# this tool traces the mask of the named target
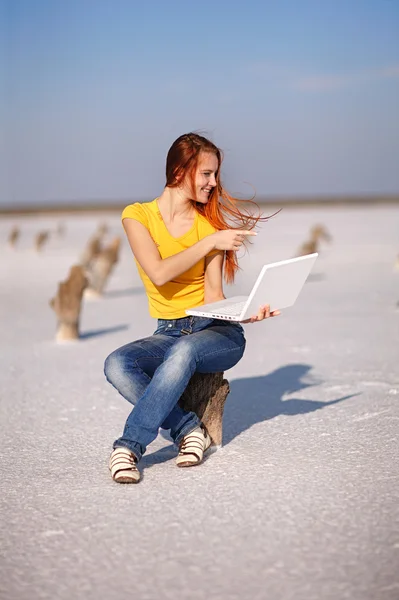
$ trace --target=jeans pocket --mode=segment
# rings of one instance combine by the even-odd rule
[[[166,325],[159,325],[155,331],[154,331],[153,335],[156,335],[164,333],[166,331],[167,327]]]
[[[193,332],[197,332],[207,328],[211,326],[215,323],[215,319],[213,318],[201,317],[195,317],[195,320],[193,326]]]

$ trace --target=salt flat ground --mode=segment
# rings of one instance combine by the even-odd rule
[[[114,349],[155,330],[127,242],[102,300],[84,302],[81,325],[82,339],[77,343],[55,344],[55,317],[47,303],[101,221],[109,222],[111,236],[122,233],[118,214],[102,214],[3,218],[0,224],[1,276],[1,555],[0,596],[2,600],[182,599],[201,600],[286,600],[399,599],[399,500],[398,437],[399,413],[399,272],[393,268],[399,249],[399,206],[362,208],[289,208],[263,226],[243,264],[233,293],[247,293],[262,263],[293,256],[312,224],[323,223],[334,237],[331,245],[326,244],[296,305],[277,318],[246,327],[248,346],[243,360],[226,374],[232,386],[225,410],[223,447],[212,453],[199,468],[178,470],[174,463],[175,451],[170,441],[160,435],[143,460],[143,480],[139,485],[123,486],[112,482],[106,465],[112,442],[120,434],[130,407],[103,378],[103,360]],[[46,228],[54,232],[41,254],[33,251],[34,232]],[[20,224],[22,236],[15,250],[7,248],[7,235],[13,224]],[[55,232],[59,220],[65,223],[65,236],[58,237]]]

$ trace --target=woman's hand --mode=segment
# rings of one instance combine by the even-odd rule
[[[212,239],[214,243],[214,249],[221,250],[232,250],[236,251],[239,250],[243,243],[246,236],[254,236],[258,234],[252,231],[246,230],[238,230],[228,229],[226,230],[221,230],[211,235]]]
[[[280,315],[280,311],[278,310],[277,310],[270,312],[270,305],[264,305],[259,308],[259,311],[257,315],[252,316],[248,319],[247,319],[241,322],[244,323],[252,323],[264,320],[265,319],[270,317],[274,317]]]

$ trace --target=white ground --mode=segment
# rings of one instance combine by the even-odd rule
[[[249,255],[244,258],[234,293],[246,293],[263,262],[292,257],[311,225],[321,222],[330,230],[334,243],[326,245],[296,305],[278,318],[246,327],[248,344],[244,359],[226,375],[232,384],[224,418],[224,446],[195,469],[176,469],[172,444],[160,435],[143,460],[143,481],[137,486],[122,486],[112,482],[106,465],[113,440],[119,436],[130,407],[103,378],[103,360],[113,349],[129,341],[151,334],[154,329],[127,242],[103,300],[85,302],[81,321],[82,341],[59,346],[54,341],[55,317],[47,303],[99,223],[108,220],[112,234],[122,233],[118,215],[5,218],[0,222],[1,332],[1,529],[0,598],[10,600],[184,599],[197,600],[336,600],[395,600],[399,598],[399,486],[398,475],[399,371],[399,272],[393,268],[399,249],[399,207],[286,209],[262,228]],[[44,227],[54,230],[61,219],[66,225],[65,237],[53,236],[40,255],[33,252],[33,234]],[[6,247],[8,231],[18,222],[23,235],[15,251]]]

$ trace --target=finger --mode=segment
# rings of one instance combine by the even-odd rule
[[[264,305],[260,307],[258,314],[258,320],[262,320],[267,318],[270,317],[270,305]]]
[[[238,244],[242,245],[244,243],[245,237],[245,236],[240,234],[236,234],[234,237],[233,242],[234,244]]]
[[[246,236],[256,236],[257,234],[258,233],[253,231],[247,230],[240,230],[239,234]]]
[[[257,315],[257,320],[263,320],[265,317],[265,311],[264,307],[261,306]]]
[[[256,315],[252,315],[248,320],[248,322],[253,323],[257,321],[258,320],[258,316]]]
[[[272,311],[270,314],[271,317],[277,316],[281,314],[282,313],[278,310],[274,310],[276,311]]]

